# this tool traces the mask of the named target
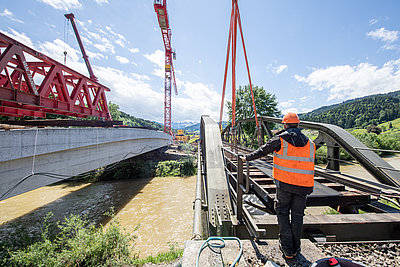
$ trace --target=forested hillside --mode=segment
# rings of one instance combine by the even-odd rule
[[[133,116],[119,110],[119,106],[118,105],[111,102],[108,103],[109,110],[113,119],[114,120],[118,121],[119,120],[123,121],[124,126],[125,125],[137,127],[141,127],[154,128],[158,130],[162,130],[164,129],[163,125],[160,124],[152,121],[146,120],[139,118],[137,118]]]
[[[377,125],[381,123],[395,119],[400,117],[400,91],[397,91],[386,94],[379,94],[351,100],[335,105],[322,107],[311,112],[302,114],[299,114],[301,120],[327,123],[334,124],[346,129],[351,128],[364,128],[367,126],[372,124]]]

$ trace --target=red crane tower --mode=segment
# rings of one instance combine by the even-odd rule
[[[171,84],[173,79],[175,94],[177,95],[178,93],[176,85],[174,69],[172,60],[175,59],[175,53],[171,46],[171,30],[169,27],[168,12],[167,14],[166,0],[154,0],[154,8],[157,15],[159,24],[161,31],[165,49],[165,89],[164,112],[164,132],[171,134]]]
[[[97,81],[98,79],[94,74],[87,55],[82,42],[80,35],[76,26],[74,14],[72,13],[68,14],[65,14],[65,17],[69,20],[70,20],[76,37],[86,65],[91,79]]]

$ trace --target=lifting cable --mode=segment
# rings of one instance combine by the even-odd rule
[[[69,20],[66,18],[65,17],[66,22],[64,24],[64,53],[63,51],[64,59],[64,65],[66,65],[67,54],[68,54],[66,50],[66,46],[68,43],[68,28]]]
[[[231,65],[232,73],[232,126],[234,129],[236,120],[235,116],[236,112],[236,51],[237,29],[238,24],[239,27],[242,43],[246,65],[251,93],[256,125],[257,129],[259,128],[259,125],[255,103],[254,95],[252,85],[249,67],[245,45],[239,10],[237,0],[232,0],[232,8],[231,13],[229,33],[225,67],[224,76],[223,88],[220,112],[219,127],[222,132],[222,124],[223,110],[225,94],[226,84],[230,50],[232,45],[232,67]]]

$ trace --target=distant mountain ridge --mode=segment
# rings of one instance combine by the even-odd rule
[[[195,125],[199,123],[198,121],[193,121],[188,120],[184,121],[176,122],[171,122],[171,125],[172,129],[176,130],[180,129],[184,129],[185,127],[189,127]]]
[[[200,123],[197,123],[192,125],[184,127],[183,130],[186,131],[191,132],[200,131]],[[225,128],[227,126],[228,122],[229,121],[223,121],[222,124],[222,128]]]
[[[376,125],[388,121],[393,120],[400,117],[400,90],[384,94],[377,94],[348,100],[341,103],[322,107],[307,113],[299,114],[300,119],[302,120],[326,123],[334,124],[344,128],[364,128],[369,125],[374,124]]]

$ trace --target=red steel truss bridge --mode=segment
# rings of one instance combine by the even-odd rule
[[[46,117],[46,113],[56,114],[84,118],[92,116],[109,120],[111,119],[106,100],[105,92],[111,90],[95,80],[85,76],[47,56],[27,46],[22,44],[6,35],[0,33],[0,115],[18,117],[28,116],[37,117]]]

